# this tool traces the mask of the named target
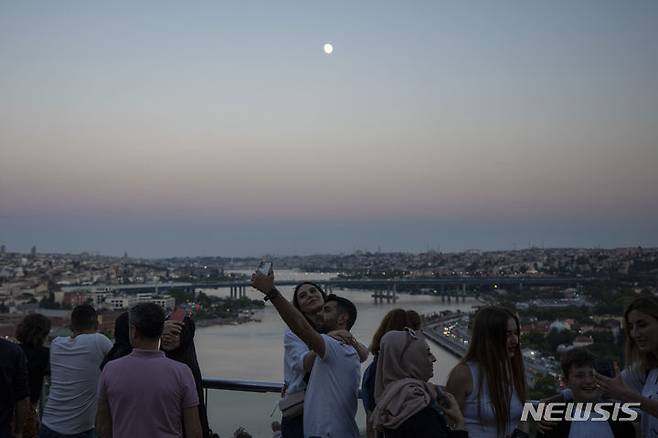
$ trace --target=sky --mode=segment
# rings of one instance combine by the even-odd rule
[[[82,252],[149,257],[210,255],[231,256],[352,252],[356,250],[407,251],[523,248],[529,245],[552,247],[658,246],[658,2],[647,0],[628,2],[600,0],[502,1],[229,1],[168,2],[0,1],[0,241],[9,251]],[[327,41],[335,46],[332,55],[322,51]]]

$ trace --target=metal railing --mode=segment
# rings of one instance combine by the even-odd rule
[[[267,393],[282,393],[283,383],[277,382],[230,379],[228,379],[209,377],[202,377],[202,386],[204,390],[204,396],[206,407],[208,403],[208,390],[225,390],[246,392]]]
[[[258,392],[263,393],[272,392],[281,393],[283,386],[283,384],[279,382],[259,381],[246,380],[228,379],[205,377],[202,380],[202,385],[204,389],[228,390],[250,392]]]

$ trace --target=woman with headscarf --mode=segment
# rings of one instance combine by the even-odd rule
[[[375,407],[375,398],[374,394],[378,357],[381,339],[387,332],[394,330],[402,330],[410,326],[407,311],[397,308],[390,311],[384,316],[378,328],[374,334],[371,344],[369,348],[373,355],[373,360],[363,373],[361,392],[364,408],[366,412],[367,430],[367,434],[368,438],[375,438],[377,435],[371,425],[370,417]]]
[[[390,331],[381,338],[375,387],[376,406],[371,416],[374,428],[383,432],[385,438],[465,438],[469,435],[464,429],[464,419],[454,397],[428,382],[433,374],[433,364],[436,360],[423,336],[411,330]]]

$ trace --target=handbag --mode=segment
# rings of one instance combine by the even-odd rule
[[[288,418],[297,417],[303,413],[305,391],[299,391],[294,393],[288,394],[283,399],[279,401],[279,407],[282,413],[282,417]]]

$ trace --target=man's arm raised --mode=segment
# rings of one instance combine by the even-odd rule
[[[315,330],[301,313],[286,299],[274,288],[274,278],[273,274],[266,275],[259,272],[252,274],[252,279],[251,283],[253,287],[263,293],[272,303],[277,310],[281,317],[291,330],[305,343],[322,358],[325,356],[325,345],[324,340],[320,334]]]

